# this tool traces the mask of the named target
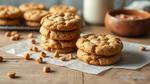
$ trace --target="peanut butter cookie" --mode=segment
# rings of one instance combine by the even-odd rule
[[[47,14],[48,14],[48,12],[44,10],[29,10],[31,11],[26,11],[24,14],[24,19],[30,21],[36,21],[40,23],[41,18]]]
[[[81,50],[78,50],[77,52],[77,56],[79,60],[83,61],[89,64],[96,65],[110,65],[116,63],[120,60],[121,56],[121,54],[117,54],[110,57],[104,56],[97,56],[90,54],[87,53]]]
[[[21,5],[20,4],[19,9],[23,12],[30,10],[35,10],[35,9],[39,10],[43,10],[45,7],[43,4],[39,3],[26,3]]]
[[[20,18],[22,13],[21,12],[17,7],[13,6],[1,5],[0,8],[0,18],[3,19],[11,19]]]
[[[59,49],[55,48],[51,48],[48,46],[42,43],[41,46],[42,47],[46,50],[52,52],[56,52],[57,51],[59,53],[68,53],[72,52],[76,50],[76,48],[61,48]]]
[[[59,49],[66,48],[76,48],[76,44],[75,46],[76,40],[66,41],[61,41],[50,39],[46,39],[43,35],[41,38],[45,45],[51,48]]]
[[[16,19],[0,19],[0,25],[19,25],[20,24],[20,20]]]
[[[52,13],[62,13],[67,12],[75,14],[77,13],[77,9],[76,8],[72,6],[62,5],[55,5],[53,6],[48,10]]]
[[[118,38],[115,37],[111,35],[100,35],[91,34],[83,36],[82,37],[78,39],[77,44],[76,42],[77,47],[85,52],[95,55],[102,55],[109,56],[114,55],[121,52],[121,51],[123,47],[122,41]]]
[[[33,27],[37,27],[40,28],[38,27],[42,25],[38,22],[34,21],[26,21],[26,23],[25,21],[26,25]]]
[[[50,39],[59,40],[72,40],[77,39],[80,35],[80,30],[79,29],[71,31],[67,32],[69,31],[62,31],[64,32],[58,31],[53,31],[52,29],[52,31],[44,27],[41,27],[40,29],[40,33],[44,36]]]
[[[80,17],[74,14],[70,13],[51,13],[42,18],[41,22],[42,26],[43,26],[49,29],[50,30],[66,31],[68,31],[78,29],[82,27],[82,23]]]

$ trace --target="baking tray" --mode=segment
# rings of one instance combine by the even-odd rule
[[[22,26],[0,26],[0,30],[39,30],[40,27],[36,27],[24,26],[20,25]]]

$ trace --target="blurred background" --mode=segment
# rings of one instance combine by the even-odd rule
[[[47,8],[48,8],[54,4],[61,4],[61,3],[74,6],[78,8],[80,10],[82,10],[82,6],[83,0],[0,0],[0,5],[4,4],[2,5],[6,4],[11,5],[17,5],[17,6],[21,4],[22,3],[33,2],[37,2],[45,4]],[[114,7],[115,5],[114,9],[115,8],[121,7],[120,6],[122,2],[122,0],[115,0]],[[126,1],[125,5],[128,5],[134,1],[150,1],[150,0],[124,0]]]

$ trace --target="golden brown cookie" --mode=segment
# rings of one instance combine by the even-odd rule
[[[20,20],[16,19],[0,19],[0,25],[7,25],[5,26],[10,25],[19,25],[20,24]]]
[[[1,5],[0,8],[0,18],[3,19],[7,19],[5,18],[10,19],[20,18],[22,13],[21,12],[17,7],[13,6],[11,6]]]
[[[70,13],[55,13],[57,14],[53,13],[51,13],[42,18],[41,22],[42,26],[43,26],[49,29],[50,30],[66,31],[68,31],[78,29],[82,27],[82,23],[80,17],[74,14]]]
[[[77,39],[80,35],[80,30],[78,29],[79,30],[66,31],[60,32],[62,31],[53,31],[46,29],[48,28],[42,27],[40,29],[40,33],[47,38],[57,40],[72,40]]]
[[[57,51],[59,53],[68,53],[72,52],[76,50],[76,48],[65,48],[59,49],[55,48],[51,48],[44,44],[41,44],[41,47],[48,51],[52,52],[56,52]]]
[[[26,11],[24,14],[24,19],[30,21],[36,21],[40,22],[41,18],[47,14],[48,14],[48,12],[44,10],[28,10],[30,11]]]
[[[50,39],[46,39],[46,37],[42,36],[41,39],[45,45],[51,48],[59,49],[66,48],[76,48],[76,44],[75,46],[76,40],[66,41],[61,41]]]
[[[98,55],[102,55],[109,56],[114,55],[120,52],[121,52],[122,48],[123,48],[123,44],[121,40],[120,39],[115,37],[111,35],[101,35],[89,34],[84,36],[83,36],[80,38],[78,40],[76,44],[78,48],[88,53]]]
[[[117,54],[110,57],[102,56],[97,56],[90,54],[87,53],[83,51],[78,49],[77,54],[78,59],[85,62],[89,64],[96,65],[109,65],[117,63],[120,59],[121,58],[121,54]]]
[[[36,27],[40,27],[41,26],[40,22],[31,21],[27,21],[25,22],[27,26]]]
[[[42,10],[46,7],[42,4],[40,3],[26,3],[21,5],[20,4],[19,9],[23,12],[30,10],[36,10],[34,9],[38,10]]]
[[[67,12],[75,14],[77,13],[77,9],[76,8],[72,6],[62,5],[55,5],[53,6],[48,10],[52,13],[62,13]]]

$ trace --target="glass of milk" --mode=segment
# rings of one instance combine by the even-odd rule
[[[84,19],[87,23],[94,24],[103,24],[104,22],[104,18],[107,11],[108,13],[108,11],[113,9],[113,7],[115,0],[84,0],[83,3],[83,15]],[[123,5],[125,2],[125,0],[123,0]]]

